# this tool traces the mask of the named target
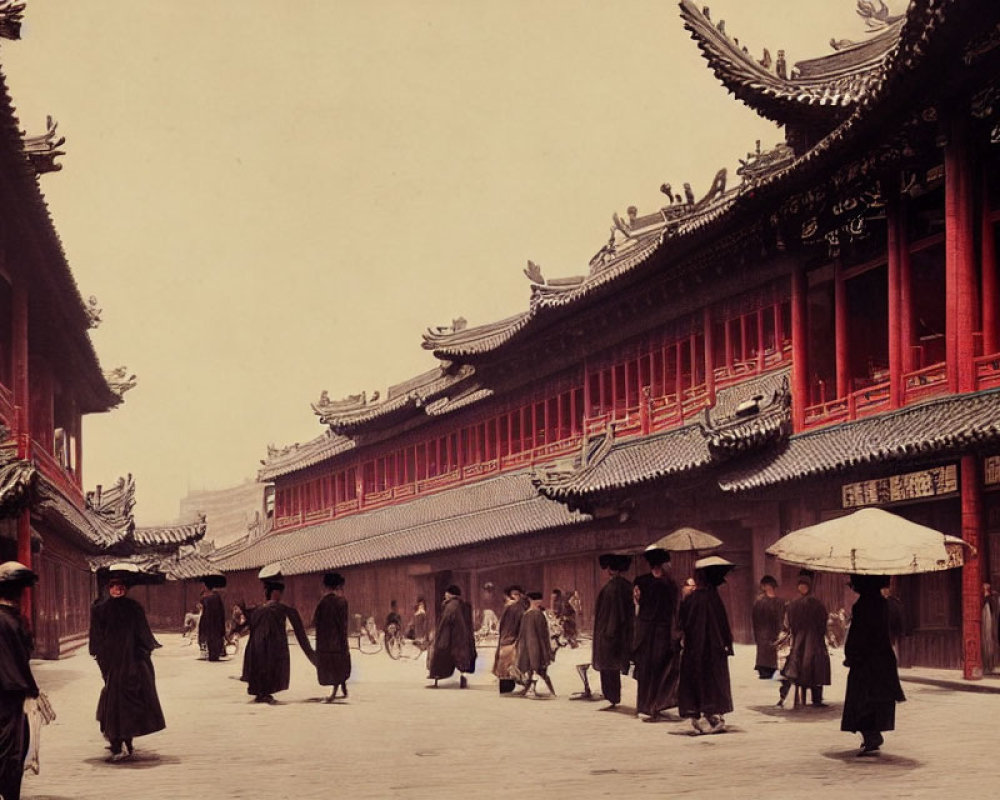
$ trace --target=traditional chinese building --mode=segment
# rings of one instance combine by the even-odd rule
[[[704,195],[664,184],[665,205],[649,214],[614,215],[612,234],[580,277],[550,280],[530,261],[531,303],[523,314],[471,329],[462,320],[428,332],[423,345],[439,359],[439,368],[390,389],[384,398],[321,399],[313,408],[328,430],[311,442],[271,452],[259,478],[274,484],[273,531],[229,550],[218,562],[256,595],[252,573],[266,562],[281,561],[293,596],[305,609],[318,593],[318,572],[335,567],[347,573],[352,606],[373,614],[458,582],[481,609],[511,580],[539,589],[578,588],[588,613],[597,587],[596,552],[640,547],[681,524],[703,528],[724,539],[723,553],[741,565],[724,588],[735,634],[749,639],[749,611],[760,576],[784,571],[763,553],[783,532],[874,504],[970,541],[978,550],[962,570],[906,577],[897,582],[912,628],[903,645],[903,662],[963,668],[967,678],[979,676],[980,583],[1000,568],[1000,350],[995,239],[1000,215],[1000,7],[986,0],[914,0],[900,17],[859,4],[870,32],[861,42],[835,41],[833,53],[789,66],[781,50],[753,55],[689,0],[681,0],[683,21],[721,83],[741,101],[785,130],[782,145],[746,156],[733,186],[721,170]],[[842,576],[823,575],[817,591],[832,607],[848,604]],[[691,559],[678,558],[673,568],[684,575]]]

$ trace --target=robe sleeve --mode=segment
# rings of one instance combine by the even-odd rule
[[[300,615],[294,607],[288,606],[288,618],[291,624],[296,637],[300,646],[311,663],[315,664],[315,652],[307,637]]]

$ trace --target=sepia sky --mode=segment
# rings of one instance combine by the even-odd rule
[[[699,198],[723,165],[733,186],[738,157],[781,140],[779,131],[726,94],[683,27],[675,0],[606,3],[562,0],[348,2],[325,0],[28,0],[21,41],[0,44],[0,59],[23,129],[37,134],[50,113],[67,139],[61,172],[41,176],[42,187],[82,295],[98,297],[104,320],[92,337],[105,369],[124,364],[140,381],[120,408],[85,422],[83,478],[88,488],[132,471],[137,481],[137,521],[144,525],[173,521],[188,490],[223,488],[254,477],[268,445],[303,442],[323,432],[309,405],[326,389],[332,399],[398,382],[435,366],[435,358],[420,347],[423,329],[464,316],[473,327],[526,309],[530,284],[521,271],[530,257],[549,278],[586,273],[588,261],[607,239],[612,215],[634,204],[645,214],[664,204],[659,184],[690,182]],[[784,48],[789,62],[830,53],[829,39],[865,36],[851,0],[713,0],[710,12],[756,54]]]

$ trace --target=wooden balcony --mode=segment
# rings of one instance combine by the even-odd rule
[[[1000,386],[1000,354],[993,354],[981,357],[975,359],[976,379],[976,385],[977,389],[985,389]]]
[[[948,393],[948,386],[946,365],[943,361],[903,375],[904,385],[904,404],[908,404],[928,397]]]
[[[84,508],[84,496],[81,488],[77,482],[76,476],[47,451],[36,440],[32,440],[31,447],[31,457],[42,475],[58,488],[72,501],[80,508]]]

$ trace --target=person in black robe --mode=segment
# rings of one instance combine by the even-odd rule
[[[32,645],[26,622],[20,613],[20,601],[25,588],[34,585],[38,575],[19,562],[10,561],[0,564],[0,796],[8,800],[19,800],[24,769],[24,760],[28,747],[28,726],[23,709],[26,697],[38,697],[39,691],[31,671],[29,662]]]
[[[690,718],[697,733],[719,733],[725,730],[724,715],[733,709],[728,659],[733,653],[733,639],[726,611],[717,589],[733,565],[720,557],[713,556],[695,561],[695,589],[682,601],[679,616],[683,639],[683,648],[681,657],[679,691],[679,712],[682,718]]]
[[[533,693],[536,680],[535,673],[542,678],[549,690],[551,696],[555,696],[553,684],[547,670],[553,659],[552,640],[549,631],[549,625],[542,607],[542,592],[529,592],[527,596],[530,602],[529,608],[524,612],[518,633],[516,649],[517,671],[523,684],[522,694]]]
[[[791,648],[783,673],[801,692],[804,700],[806,687],[811,691],[813,706],[825,707],[823,700],[823,687],[831,684],[831,668],[827,640],[828,613],[824,604],[812,594],[812,574],[804,570],[797,579],[797,589],[800,596],[790,602],[787,607],[786,616],[787,626],[791,636]]]
[[[461,598],[461,591],[459,587],[452,585],[445,590],[441,614],[428,658],[428,678],[434,680],[433,687],[437,687],[439,680],[450,677],[456,669],[460,672],[459,688],[467,688],[466,673],[473,673],[477,654],[475,645],[471,606]]]
[[[222,576],[207,576],[203,581],[205,586],[200,599],[202,610],[198,625],[198,642],[207,655],[207,660],[215,662],[219,661],[224,652],[225,640],[226,616],[224,600],[217,590],[226,582]]]
[[[316,633],[316,666],[319,685],[334,687],[326,702],[331,703],[336,699],[338,688],[342,689],[343,697],[348,695],[346,683],[351,673],[351,660],[348,642],[349,609],[344,594],[345,579],[339,573],[333,572],[324,574],[323,581],[325,592],[316,608],[313,622]]]
[[[676,628],[676,617],[680,595],[678,587],[665,568],[670,559],[670,552],[657,548],[648,548],[643,555],[652,571],[636,578],[633,585],[634,596],[638,605],[638,612],[636,616],[632,660],[635,664],[634,676],[637,682],[637,701],[636,714],[646,714],[651,721],[657,721],[663,711],[677,705],[678,665],[675,655],[678,651]]]
[[[760,594],[752,607],[752,627],[756,648],[755,668],[761,680],[766,680],[772,677],[777,668],[777,641],[783,626],[786,602],[775,595],[779,584],[773,576],[765,575],[759,580]]]
[[[884,740],[881,732],[894,730],[895,704],[905,700],[898,676],[896,656],[893,651],[890,633],[890,615],[888,602],[879,590],[888,584],[888,577],[873,575],[851,575],[850,585],[860,595],[852,609],[852,617],[844,648],[845,664],[849,669],[841,726],[841,730],[847,732],[861,732],[863,739],[859,755],[876,754]]]
[[[629,569],[631,559],[628,555],[604,554],[599,557],[599,566],[606,571],[608,579],[599,592],[595,605],[594,628],[592,644],[592,665],[600,674],[601,692],[612,708],[621,703],[621,675],[627,674],[630,666],[635,612],[632,584],[621,574]]]
[[[276,704],[274,693],[288,689],[290,682],[290,657],[286,629],[287,624],[291,625],[300,646],[311,663],[316,664],[315,653],[307,637],[300,615],[295,608],[281,602],[284,585],[280,575],[272,573],[264,581],[265,603],[248,610],[249,636],[245,651],[241,679],[247,683],[247,693],[254,697],[254,702]]]
[[[523,589],[519,586],[513,585],[504,589],[505,605],[500,616],[498,628],[498,643],[492,672],[499,680],[499,694],[511,693],[515,687],[516,681],[511,675],[511,667],[516,665],[516,647],[521,621],[525,611],[522,601]]]
[[[109,596],[92,606],[89,640],[89,650],[99,666],[104,683],[99,699],[96,716],[102,733],[109,740],[111,753],[108,761],[115,762],[130,758],[134,751],[133,738],[165,729],[165,721],[155,685],[155,673],[151,657],[152,651],[161,646],[154,638],[142,606],[127,596],[131,574],[111,571],[108,582]]]

